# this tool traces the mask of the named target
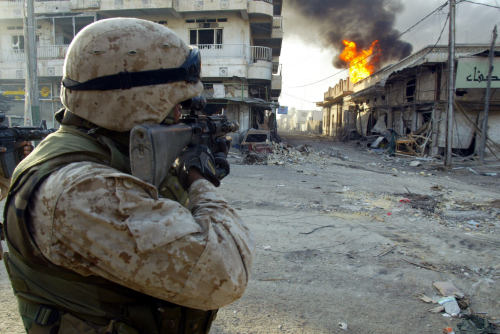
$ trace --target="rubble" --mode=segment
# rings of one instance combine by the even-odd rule
[[[410,167],[417,167],[422,165],[422,163],[420,161],[416,160],[412,161],[409,164]]]
[[[301,145],[295,147],[282,143],[273,143],[272,152],[267,155],[267,163],[270,165],[300,164],[306,162],[314,163],[318,165],[325,165],[326,161],[324,155],[326,154],[323,152],[315,152],[311,146],[307,144]]]
[[[250,164],[248,165],[256,164],[267,165],[268,161],[268,159],[267,154],[263,153],[249,152],[244,156],[243,161],[244,164]]]

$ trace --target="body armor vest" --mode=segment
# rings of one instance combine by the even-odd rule
[[[127,159],[108,138],[94,138],[72,126],[62,126],[59,130],[42,141],[37,149],[19,164],[14,173],[4,212],[4,230],[9,250],[4,259],[14,292],[18,299],[19,309],[27,332],[35,334],[71,334],[75,333],[102,334],[123,334],[208,333],[211,323],[215,317],[217,311],[203,311],[172,304],[138,292],[96,276],[84,277],[74,272],[53,264],[42,255],[29,231],[30,220],[28,206],[33,195],[44,180],[54,171],[70,163],[80,161],[91,161],[111,166],[123,172],[128,172]]]

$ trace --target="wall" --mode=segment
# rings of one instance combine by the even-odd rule
[[[185,12],[207,10],[212,10],[216,11],[225,10],[247,10],[248,7],[247,3],[249,2],[246,0],[204,0],[189,1],[183,0],[178,0],[173,2],[176,6],[177,11],[181,12]]]
[[[208,19],[227,18],[227,22],[218,22],[218,28],[223,28],[223,44],[250,44],[250,29],[249,22],[243,19],[239,13],[227,12],[215,12],[213,13],[193,14],[185,14],[182,19],[170,18],[169,17],[167,26],[174,31],[187,43],[189,43],[189,29],[198,29],[198,23],[186,23],[185,20],[192,19],[199,19],[201,18]]]
[[[435,101],[436,83],[436,72],[432,73],[431,69],[426,67],[422,67],[418,70],[417,81],[417,100],[424,101]]]
[[[493,112],[489,113],[488,120],[488,136],[491,140],[497,144],[497,146],[489,144],[489,146],[493,148],[497,157],[500,157],[500,130],[499,132],[500,126],[500,111],[496,111],[498,112]],[[486,149],[486,156],[492,157],[493,155],[489,149]]]

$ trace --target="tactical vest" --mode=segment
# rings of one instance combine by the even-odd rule
[[[20,314],[27,332],[31,334],[82,334],[121,334],[208,333],[217,311],[203,311],[180,306],[157,299],[96,276],[84,277],[74,272],[51,263],[41,253],[29,231],[30,220],[28,207],[32,196],[44,180],[54,171],[70,163],[80,161],[92,161],[110,166],[124,172],[128,171],[128,164],[125,156],[120,153],[109,138],[94,138],[72,126],[62,126],[59,130],[48,137],[26,158],[19,164],[14,173],[4,212],[4,230],[9,252],[4,255],[4,259],[14,292],[18,300]]]

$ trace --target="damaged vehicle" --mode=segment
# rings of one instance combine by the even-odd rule
[[[249,129],[244,135],[242,140],[240,144],[240,148],[242,152],[270,153],[272,152],[272,145],[270,137],[270,131],[261,129]]]

